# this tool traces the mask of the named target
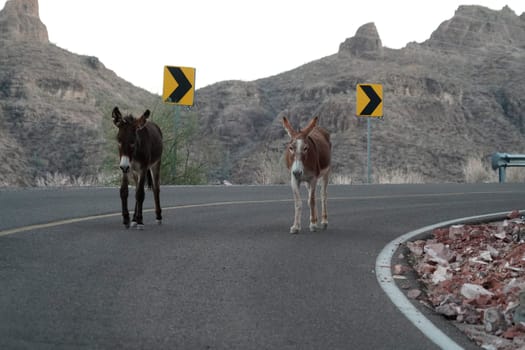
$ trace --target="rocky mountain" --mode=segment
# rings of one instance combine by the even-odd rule
[[[46,27],[39,19],[38,0],[8,0],[0,14],[0,174],[0,185],[34,185],[36,177],[55,172],[75,176],[95,174],[100,171],[103,162],[106,133],[104,129],[112,127],[109,121],[111,108],[116,104],[138,113],[155,102],[158,97],[125,81],[108,69],[95,57],[75,55],[50,43]]]
[[[409,43],[404,49],[396,50],[383,47],[374,23],[368,23],[359,28],[355,35],[342,43],[337,53],[281,74],[252,82],[222,82],[199,91],[200,110],[204,112],[205,124],[211,127],[205,131],[225,141],[243,167],[233,168],[234,177],[247,182],[252,182],[257,171],[248,172],[243,169],[257,167],[270,151],[280,149],[287,138],[280,124],[281,115],[288,115],[296,125],[304,125],[308,118],[318,114],[321,123],[332,132],[335,173],[350,175],[355,182],[364,182],[366,163],[366,121],[355,117],[355,92],[357,83],[379,83],[383,85],[384,105],[384,119],[371,121],[372,164],[374,171],[401,169],[421,174],[426,181],[464,181],[463,166],[469,157],[484,157],[488,165],[488,156],[495,151],[525,153],[524,123],[525,85],[525,14],[518,16],[508,7],[495,11],[479,6],[460,6],[452,19],[443,22],[425,43]]]
[[[443,22],[425,43],[408,43],[405,48],[397,50],[384,47],[374,23],[363,24],[353,36],[343,41],[337,52],[284,73],[254,81],[223,81],[198,90],[195,95],[196,104],[190,111],[181,111],[181,119],[190,113],[198,117],[202,138],[221,145],[223,156],[220,166],[210,172],[210,181],[226,178],[236,183],[261,182],[262,174],[282,167],[279,162],[287,138],[280,121],[284,114],[296,125],[303,124],[314,115],[320,116],[320,123],[332,132],[334,173],[351,177],[353,182],[364,182],[366,170],[366,120],[355,116],[355,92],[357,83],[378,83],[383,85],[384,119],[371,121],[372,163],[374,171],[400,169],[420,174],[427,182],[464,181],[462,167],[468,157],[487,157],[494,152],[525,153],[525,118],[523,111],[525,101],[525,14],[518,16],[508,7],[496,11],[478,6],[460,6],[452,18]],[[0,15],[0,170],[4,184],[32,184],[36,175],[49,171],[67,172],[76,175],[100,172],[105,134],[105,120],[112,106],[121,105],[137,113],[153,104],[158,104],[159,98],[122,80],[96,58],[72,54],[49,43],[45,27],[38,18],[38,0],[9,0]]]

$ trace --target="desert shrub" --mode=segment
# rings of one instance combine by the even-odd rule
[[[483,156],[472,156],[466,159],[463,169],[464,179],[466,183],[478,183],[497,182],[497,175],[495,171],[491,169],[489,159],[485,160]]]
[[[263,158],[262,165],[256,171],[255,184],[283,184],[289,182],[290,174],[287,169],[285,164],[284,157],[282,152],[272,151],[268,151],[262,156]]]

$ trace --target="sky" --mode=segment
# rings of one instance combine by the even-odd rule
[[[50,42],[73,53],[98,57],[103,64],[122,78],[153,93],[162,94],[164,65],[196,68],[195,85],[196,89],[221,81],[230,80],[250,81],[275,75],[298,67],[306,63],[337,53],[340,43],[353,36],[361,25],[371,22],[375,24],[384,47],[400,49],[410,42],[424,42],[442,22],[451,18],[460,5],[481,5],[498,11],[507,4],[518,16],[525,12],[525,0],[441,0],[433,1],[411,0],[382,0],[368,1],[346,0],[191,0],[39,0],[40,18],[47,28]],[[6,0],[0,0],[0,9],[4,7]]]

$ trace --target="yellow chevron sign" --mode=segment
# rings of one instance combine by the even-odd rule
[[[166,103],[183,105],[192,106],[194,102],[195,71],[195,68],[185,67],[164,66],[164,80],[162,100]]]
[[[359,117],[383,117],[383,89],[381,84],[358,84],[356,90],[356,115]]]

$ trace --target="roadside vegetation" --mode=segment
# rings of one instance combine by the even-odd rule
[[[289,182],[290,176],[285,164],[284,156],[284,152],[272,151],[266,151],[263,155],[262,164],[256,172],[256,176],[255,180],[256,184],[268,185],[269,184],[284,184]]]
[[[164,133],[164,153],[162,161],[161,177],[163,185],[199,185],[213,183],[217,183],[215,177],[223,177],[227,180],[227,174],[214,174],[212,169],[222,169],[221,164],[227,161],[220,146],[198,137],[197,117],[194,113],[178,119],[173,117],[172,112],[162,111],[155,114],[154,121],[160,125]],[[116,148],[115,135],[116,131],[114,127],[106,127],[106,159],[97,176],[80,176],[76,177],[56,172],[47,174],[36,179],[36,187],[73,186],[77,187],[86,186],[95,186],[116,185],[120,183],[121,174],[118,168],[118,157]],[[275,150],[269,150],[262,154],[262,164],[256,172],[255,184],[265,185],[274,184],[288,184],[290,175],[285,165],[283,153]],[[463,183],[493,183],[498,182],[498,173],[491,168],[489,156],[476,155],[467,159],[462,168]],[[422,174],[408,169],[374,169],[372,178],[372,182],[376,184],[420,184],[428,182]],[[329,179],[331,184],[352,184],[363,183],[362,179],[355,179],[344,173],[333,172]],[[525,169],[519,168],[508,168],[506,172],[506,182],[525,182]]]
[[[158,124],[163,132],[164,148],[161,166],[161,174],[162,184],[168,185],[197,185],[209,183],[208,175],[210,171],[216,167],[221,160],[221,147],[213,142],[199,137],[197,119],[197,115],[189,110],[184,111],[159,104],[152,112],[151,120]],[[103,177],[101,181],[107,181],[105,185],[114,185],[120,183],[120,171],[117,167],[119,163],[116,140],[115,142],[116,129],[111,123],[110,118],[106,118],[104,127],[105,133],[104,137],[105,141],[105,158],[101,171],[105,174],[117,174],[113,176]]]
[[[375,172],[374,178],[374,182],[381,184],[418,184],[425,183],[423,175],[411,170],[407,169],[394,169],[388,170],[380,169]]]
[[[491,183],[498,182],[499,180],[497,171],[493,170],[490,164],[490,156],[485,156],[479,155],[468,158],[463,167],[463,172],[466,183]],[[506,182],[517,183],[525,182],[525,169],[518,167],[511,167],[506,169]]]
[[[463,166],[463,173],[466,183],[480,183],[497,182],[498,180],[496,171],[492,170],[489,159],[485,159],[483,156],[479,155],[468,158]]]

